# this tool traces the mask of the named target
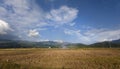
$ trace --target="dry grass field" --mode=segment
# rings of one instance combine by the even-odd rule
[[[74,49],[52,49],[30,48],[23,49],[25,48],[21,49],[0,49],[0,69],[120,69],[120,49],[118,48],[90,48]]]

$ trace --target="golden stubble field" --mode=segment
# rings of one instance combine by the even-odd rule
[[[21,66],[17,66],[19,67],[14,69],[120,69],[120,49],[118,48],[90,48],[74,49],[56,49],[50,48],[52,49],[36,48],[22,48],[20,49],[0,49],[0,66],[2,69],[6,69],[7,65],[10,68],[10,66],[14,66],[10,69],[14,68],[15,65],[10,65],[6,63],[13,63]]]

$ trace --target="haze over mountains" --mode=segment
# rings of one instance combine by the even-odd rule
[[[51,41],[44,41],[36,42],[28,41],[16,40],[12,40],[0,39],[0,48],[82,48],[89,47],[93,47],[98,48],[96,47],[105,48],[111,48],[109,47],[115,48],[120,47],[120,39],[118,40],[108,41],[100,42],[88,45],[87,45],[80,43],[73,43],[65,42]]]

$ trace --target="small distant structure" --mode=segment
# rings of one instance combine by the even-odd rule
[[[49,49],[51,48],[50,46]]]
[[[111,45],[112,39],[109,39],[109,48],[111,48]]]

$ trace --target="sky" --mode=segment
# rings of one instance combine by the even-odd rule
[[[90,44],[98,42],[115,40],[120,39],[120,0],[0,0],[0,39],[22,40],[35,41],[51,41],[64,42],[81,43],[86,44]]]

